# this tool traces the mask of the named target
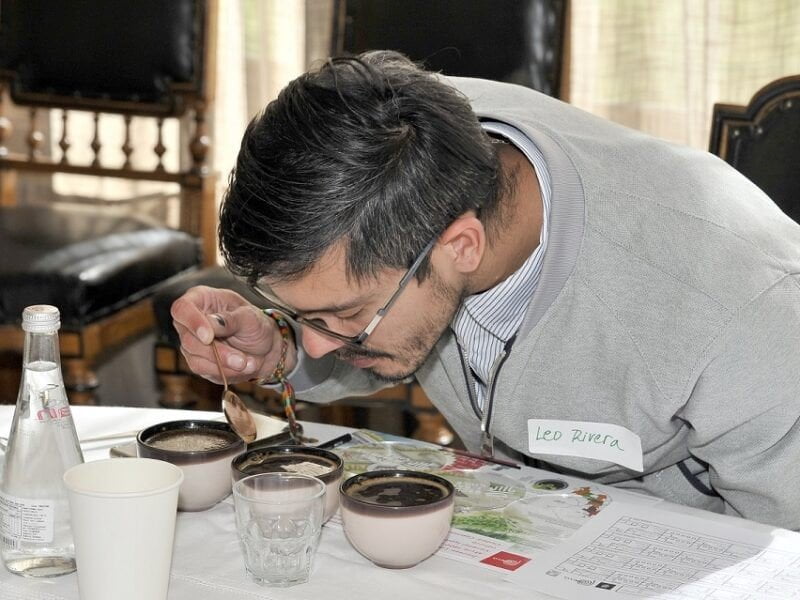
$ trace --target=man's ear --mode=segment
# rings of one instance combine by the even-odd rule
[[[449,259],[454,270],[463,274],[470,274],[478,269],[486,249],[486,232],[484,226],[472,210],[455,220],[444,232],[439,239],[439,243],[445,255]]]

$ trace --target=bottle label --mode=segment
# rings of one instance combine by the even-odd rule
[[[54,540],[54,525],[55,505],[54,501],[43,499],[24,499],[0,493],[0,534],[3,544],[13,549],[18,549],[21,542],[48,543]]]
[[[41,422],[44,421],[53,421],[69,417],[71,416],[70,406],[65,406],[43,408],[36,413],[36,419]]]

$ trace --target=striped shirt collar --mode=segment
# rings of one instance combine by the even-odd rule
[[[453,319],[451,326],[468,359],[469,365],[479,380],[477,384],[479,399],[483,396],[483,384],[487,383],[492,366],[501,353],[506,342],[516,333],[524,318],[527,307],[532,298],[541,273],[542,264],[547,242],[551,194],[551,180],[542,154],[531,140],[517,129],[503,123],[487,121],[482,123],[484,130],[501,136],[516,146],[533,165],[538,179],[543,206],[543,222],[539,238],[539,245],[518,270],[494,287],[465,299]]]

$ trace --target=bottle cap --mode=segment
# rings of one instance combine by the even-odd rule
[[[57,307],[49,305],[33,305],[24,309],[23,314],[22,329],[27,332],[40,333],[51,333],[57,331],[60,327],[60,313]]]

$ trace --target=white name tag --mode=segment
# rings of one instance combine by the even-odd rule
[[[626,428],[614,424],[558,420],[528,419],[529,449],[530,453],[575,456],[585,458],[590,458],[612,462],[639,472],[643,471],[643,459],[640,437]]]

